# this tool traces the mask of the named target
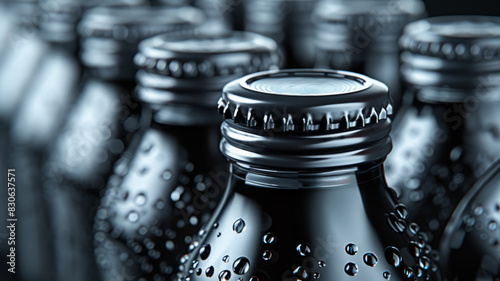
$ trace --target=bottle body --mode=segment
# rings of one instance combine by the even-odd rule
[[[170,126],[156,124],[140,133],[138,142],[131,147],[117,164],[113,175],[110,179],[95,220],[95,237],[96,257],[104,280],[112,280],[114,272],[122,273],[135,278],[170,280],[176,271],[176,265],[181,253],[185,251],[191,242],[191,237],[209,217],[224,192],[227,174],[224,173],[226,161],[218,151],[217,147],[220,135],[218,125],[194,127]],[[110,250],[106,245],[114,245]],[[124,252],[127,258],[123,261]]]
[[[481,176],[492,163],[500,157],[500,140],[498,132],[500,128],[495,119],[500,117],[496,109],[500,105],[499,101],[492,99],[478,98],[482,96],[471,95],[462,102],[428,102],[419,100],[422,96],[421,92],[417,91],[413,103],[404,108],[396,121],[392,135],[395,149],[389,154],[386,164],[386,173],[389,185],[395,188],[399,195],[400,199],[412,212],[411,217],[426,231],[430,234],[429,239],[434,246],[438,245],[447,222],[459,202],[476,179]],[[442,96],[447,92],[443,88]]]
[[[190,259],[185,259],[181,269],[192,280],[204,280],[212,275],[221,279],[240,278],[252,280],[311,280],[315,279],[348,280],[354,276],[364,279],[375,278],[397,280],[435,278],[436,267],[431,261],[434,254],[425,243],[425,238],[418,233],[418,227],[406,221],[406,208],[402,205],[398,205],[388,189],[383,175],[382,164],[378,162],[361,169],[351,168],[328,170],[320,172],[266,171],[232,164],[228,193],[208,225],[201,230],[196,248],[189,253]]]

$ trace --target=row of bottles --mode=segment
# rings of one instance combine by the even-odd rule
[[[20,20],[1,9],[0,30],[0,101],[2,169],[17,168],[18,275],[7,274],[4,280],[238,280],[243,281],[336,279],[425,280],[497,280],[500,276],[498,176],[500,171],[500,134],[497,68],[500,20],[494,17],[462,16],[423,19],[426,10],[421,1],[142,1],[138,0],[80,1],[45,0],[3,4],[24,15]],[[9,250],[0,235],[2,261]],[[278,70],[292,65],[312,68]],[[36,17],[41,10],[46,18]]]

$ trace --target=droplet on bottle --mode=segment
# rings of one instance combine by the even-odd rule
[[[219,276],[219,281],[227,281],[229,280],[231,276],[231,272],[229,270],[225,270],[220,272],[218,278]]]
[[[490,221],[488,224],[488,229],[491,231],[493,231],[497,229],[498,227],[498,223],[495,221]]]
[[[366,253],[363,257],[363,261],[364,261],[366,265],[374,267],[378,261],[378,259],[375,254],[371,253]]]
[[[408,245],[408,247],[410,254],[414,257],[420,257],[421,253],[421,249],[416,242],[412,241],[410,241]]]
[[[246,226],[246,225],[243,219],[240,218],[234,222],[233,227],[233,231],[235,231],[237,233],[241,233],[245,230]]]
[[[193,260],[192,263],[192,269],[196,269],[198,267],[199,263],[199,261],[197,260]]]
[[[320,277],[320,273],[317,272],[313,274],[313,278],[315,279],[319,279]]]
[[[263,256],[263,259],[267,261],[271,259],[272,255],[272,252],[268,250],[265,250],[263,253],[262,258]]]
[[[248,280],[251,281],[259,281],[259,278],[255,276],[253,276]]]
[[[392,277],[391,276],[390,272],[386,271],[383,272],[383,277],[387,280],[388,280]]]
[[[166,242],[165,245],[166,249],[170,251],[173,251],[175,248],[175,243],[174,245],[173,241],[170,241],[170,240]]]
[[[228,263],[230,258],[229,255],[225,255],[222,259],[223,262]]]
[[[214,223],[213,228],[216,229],[220,226],[219,225],[218,223]]]
[[[159,199],[155,204],[155,208],[159,209],[157,210],[162,210],[165,206],[165,204],[163,200]]]
[[[186,263],[190,256],[187,254],[186,254],[182,256],[180,260],[181,265],[182,264]]]
[[[357,275],[358,269],[357,265],[351,262],[350,262],[346,264],[344,269],[347,274],[351,276]]]
[[[477,216],[481,215],[482,213],[483,215],[484,209],[481,205],[479,205],[475,207],[474,210],[474,214]]]
[[[358,248],[355,244],[351,243],[349,244],[347,244],[345,248],[347,254],[348,253],[350,255],[354,255],[358,252]]]
[[[301,266],[297,266],[293,272],[293,273],[301,279],[307,279],[309,275],[309,274],[305,268]]]
[[[221,232],[218,232],[217,237],[218,239],[221,235]]]
[[[408,278],[411,278],[412,277],[414,273],[412,268],[408,267],[406,267],[403,271],[404,275]]]
[[[136,205],[141,206],[143,206],[147,201],[147,200],[146,196],[142,193],[141,193],[136,196],[134,201]]]
[[[206,234],[207,233],[205,229],[201,229],[198,233],[198,235],[200,238],[200,239],[204,238],[204,237]]]
[[[404,205],[400,204],[398,204],[395,208],[397,216],[401,219],[406,219],[408,214],[408,210],[407,209]]]
[[[318,261],[318,265],[321,269],[322,268],[326,266],[326,262],[322,260]]]
[[[208,244],[207,244],[200,248],[199,255],[202,260],[206,260],[209,256],[211,251],[211,246]]]
[[[415,270],[415,275],[420,278],[421,277],[423,276],[424,271],[421,267],[417,266]]]
[[[185,168],[186,172],[192,172],[194,169],[194,165],[193,163],[190,163],[186,164]]]
[[[190,244],[188,248],[188,251],[191,252],[196,248],[199,246],[199,241],[195,240],[197,241],[195,241],[191,243]]]
[[[165,170],[162,174],[162,176],[161,174],[162,179],[167,181],[171,179],[172,177],[172,172],[169,170]]]
[[[397,248],[390,246],[385,249],[385,257],[388,263],[393,266],[396,267],[400,266],[400,265],[402,261],[402,257],[399,250]]]
[[[412,234],[417,235],[420,230],[420,226],[417,224],[413,222],[411,224],[410,222],[409,228]]]
[[[199,267],[196,271],[196,275],[199,276],[201,275],[202,271],[201,267],[200,269]]]
[[[389,225],[396,233],[400,233],[404,231],[406,228],[406,224],[404,220],[398,218],[394,213],[390,213],[387,217],[387,221]]]
[[[205,273],[207,277],[212,277],[214,273],[214,268],[215,267],[211,266],[209,267],[205,270]]]
[[[309,254],[310,254],[311,251],[309,245],[305,243],[300,243],[296,248],[296,249],[301,256],[305,256]]]
[[[430,259],[424,256],[425,257],[420,258],[419,261],[419,266],[426,270],[429,268],[430,264]]]
[[[128,215],[127,217],[130,222],[137,222],[139,218],[139,214],[137,212],[133,211],[131,211]]]
[[[248,271],[250,267],[250,261],[245,257],[240,257],[236,259],[233,264],[233,272],[238,275],[242,275],[248,272]]]
[[[266,234],[263,237],[263,242],[266,244],[272,244],[275,240],[275,235],[270,232]]]
[[[469,227],[471,227],[475,224],[476,220],[473,216],[467,215],[465,215],[463,219],[465,225]]]

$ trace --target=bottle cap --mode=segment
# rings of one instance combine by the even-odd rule
[[[81,49],[81,58],[84,65],[99,72],[99,76],[111,79],[133,79],[135,72],[133,57],[137,51],[137,46],[141,40],[162,33],[185,33],[193,32],[194,28],[204,22],[204,16],[201,10],[191,7],[179,7],[175,8],[167,7],[135,6],[128,7],[97,7],[86,12],[78,28],[82,40]]]
[[[140,51],[135,57],[136,66],[140,69],[137,74],[138,87],[136,92],[138,99],[152,106],[163,108],[167,105],[192,105],[202,107],[213,112],[213,106],[220,96],[220,92],[226,83],[249,73],[276,68],[278,64],[277,45],[273,40],[258,34],[247,32],[230,32],[217,34],[209,33],[197,34],[193,36],[174,36],[163,34],[143,41],[140,45]]]
[[[224,139],[221,144],[221,149],[226,156],[246,162],[288,166],[294,157],[289,154],[303,154],[292,165],[314,168],[359,163],[374,156],[378,158],[385,157],[391,148],[389,137],[390,124],[387,120],[392,111],[387,85],[363,75],[345,71],[310,69],[294,69],[290,70],[268,71],[249,75],[225,85],[219,104],[219,111],[226,119],[222,127]],[[349,157],[338,151],[352,151]],[[372,150],[376,145],[380,145],[376,153]]]
[[[418,88],[428,88],[421,94],[430,99],[454,102],[463,100],[464,96],[470,94],[471,90],[496,87],[500,86],[500,81],[498,77],[500,70],[500,18],[485,16],[446,16],[425,19],[410,24],[405,28],[404,33],[400,40],[400,45],[403,51],[401,57],[402,64],[401,69],[402,74],[407,83]],[[446,91],[432,89],[432,88],[450,89]]]

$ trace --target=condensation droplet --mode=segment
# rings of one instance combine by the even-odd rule
[[[199,252],[199,255],[202,260],[206,260],[209,256],[211,252],[211,246],[209,244],[205,244],[207,245],[202,246]]]
[[[321,260],[319,262],[318,260],[318,265],[321,269],[322,268],[326,266],[326,262]]]
[[[394,213],[390,213],[387,217],[387,222],[392,229],[397,233],[401,233],[402,232],[406,229],[406,224],[404,220],[398,218]]]
[[[185,170],[188,172],[192,172],[194,170],[194,166],[193,163],[188,163],[187,165],[186,163]]]
[[[383,277],[388,280],[392,277],[391,276],[390,272],[386,271],[384,272],[383,273]]]
[[[165,206],[165,204],[163,200],[159,200],[155,203],[155,207],[159,210],[162,210]]]
[[[196,269],[198,267],[199,263],[199,261],[197,260],[193,260],[192,263],[192,269]]]
[[[358,252],[358,248],[355,244],[351,243],[349,244],[347,244],[345,248],[346,252],[350,255],[354,255]]]
[[[425,257],[420,258],[419,261],[419,266],[426,270],[429,268],[430,264],[430,259],[424,256]]]
[[[237,233],[241,233],[245,230],[246,226],[246,225],[243,219],[240,218],[234,222],[233,227],[233,231],[235,231]]]
[[[133,211],[131,211],[128,215],[127,217],[130,222],[137,222],[139,218],[139,214],[137,212]]]
[[[417,224],[413,222],[411,224],[410,222],[409,228],[412,234],[413,233],[414,235],[418,234],[419,230],[420,232],[420,226]]]
[[[371,253],[366,253],[363,257],[363,261],[364,261],[366,265],[371,266],[373,266],[372,267],[376,265],[378,261],[378,259],[375,254]]]
[[[491,231],[493,231],[497,229],[498,227],[498,223],[495,221],[490,221],[488,224],[488,229]]]
[[[218,223],[214,223],[213,228],[216,229],[220,226],[219,225]]]
[[[175,244],[172,242],[174,241],[170,241],[170,240],[166,242],[165,245],[167,250],[172,251],[175,249]]]
[[[421,277],[423,276],[424,271],[421,267],[417,266],[415,270],[415,275],[420,278]]]
[[[250,267],[250,261],[245,257],[240,257],[236,259],[233,264],[233,272],[238,275],[242,275],[248,272],[248,271]]]
[[[265,234],[263,237],[263,242],[266,244],[271,244],[275,241],[275,237],[274,234],[273,234],[269,232],[270,233]]]
[[[212,277],[214,273],[214,271],[215,271],[213,266],[209,266],[211,267],[208,267],[205,271],[206,276],[208,277]]]
[[[414,257],[420,257],[421,253],[421,249],[416,242],[412,241],[410,241],[408,245],[408,247],[410,254]]]
[[[143,206],[147,201],[147,200],[146,196],[142,193],[138,194],[135,198],[135,201],[134,201],[136,205],[141,206]]]
[[[476,206],[474,209],[474,214],[477,216],[481,215],[482,213],[483,215],[484,209],[483,207],[479,205],[480,206]]]
[[[272,255],[272,252],[268,250],[265,250],[263,253],[262,258],[263,256],[263,259],[267,261],[271,259]]]
[[[229,270],[225,270],[220,272],[218,278],[219,276],[219,281],[227,281],[229,280],[231,276],[231,272]]]
[[[402,257],[399,250],[397,248],[390,246],[385,249],[385,257],[388,263],[393,266],[396,267],[400,266],[400,265],[402,261]]]
[[[172,172],[170,170],[166,170],[162,173],[161,177],[163,177],[161,178],[167,181],[171,179],[172,177]]]
[[[251,281],[259,281],[259,278],[255,276],[253,276],[248,280]]]
[[[313,274],[314,279],[319,279],[320,278],[320,274],[317,272]]]
[[[351,276],[357,275],[358,269],[357,265],[351,262],[350,262],[346,264],[344,269],[347,274]]]
[[[293,273],[301,279],[307,279],[309,275],[309,274],[305,268],[301,266],[297,266],[293,272]]]
[[[309,254],[310,254],[311,251],[309,245],[305,243],[300,243],[296,248],[296,249],[301,256],[305,256]]]
[[[230,259],[229,255],[225,255],[222,259],[223,262],[228,263],[229,261],[229,257]]]
[[[405,219],[407,218],[408,212],[407,208],[403,205],[401,204],[399,204],[395,207],[396,213],[400,219]]]
[[[403,271],[404,275],[408,278],[411,278],[412,277],[414,273],[412,268],[408,267],[406,267]]]

